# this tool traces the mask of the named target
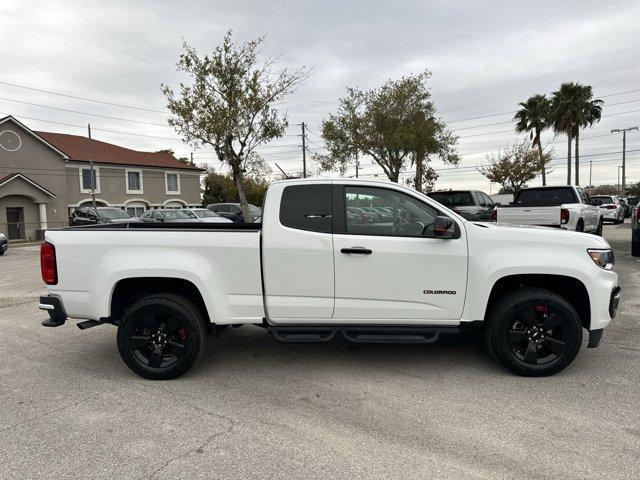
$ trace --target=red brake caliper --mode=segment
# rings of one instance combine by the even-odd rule
[[[182,328],[181,327],[178,331],[178,335],[179,335],[181,340],[183,341],[186,339],[187,335],[186,329]]]

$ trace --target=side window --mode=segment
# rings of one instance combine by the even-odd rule
[[[486,202],[481,192],[472,192],[473,195],[476,200],[476,204],[479,206],[486,206]]]
[[[317,232],[330,233],[332,230],[331,210],[331,185],[327,184],[320,185],[300,185],[288,186],[284,188],[281,200],[280,213],[280,221],[282,225],[292,228]]]
[[[240,207],[234,205],[230,205],[232,206],[229,206],[230,210],[231,213],[236,214],[241,214],[242,211]]]
[[[77,212],[74,213],[77,218],[86,218],[86,210],[82,208],[75,211]]]
[[[485,206],[490,207],[494,207],[494,203],[492,199],[486,194],[485,193],[481,193],[484,199]]]
[[[435,218],[439,213],[436,209],[404,193],[383,188],[359,187],[346,186],[345,191],[346,221],[346,233],[352,234],[388,236],[428,236],[432,235]]]

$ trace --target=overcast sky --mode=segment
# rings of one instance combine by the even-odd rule
[[[83,135],[90,121],[96,138],[138,150],[174,149],[179,156],[191,151],[166,124],[165,104],[159,83],[175,85],[184,78],[174,69],[184,39],[202,52],[215,48],[229,28],[242,41],[266,34],[265,53],[282,54],[281,65],[291,67],[305,65],[315,68],[309,80],[283,104],[292,125],[285,136],[261,151],[264,158],[291,173],[301,169],[299,122],[308,123],[310,148],[316,152],[323,143],[319,137],[321,120],[334,110],[346,87],[374,88],[387,79],[431,69],[430,88],[440,115],[460,137],[457,149],[462,156],[461,168],[442,170],[436,188],[475,188],[496,191],[474,168],[486,162],[486,154],[515,140],[510,121],[518,102],[537,92],[550,92],[567,80],[593,85],[595,95],[605,100],[602,122],[584,132],[581,144],[582,184],[589,182],[589,160],[593,160],[593,183],[616,183],[622,143],[621,135],[609,135],[610,129],[640,125],[640,2],[626,1],[504,1],[482,2],[424,1],[420,2],[328,1],[109,1],[94,2],[2,0],[0,10],[0,113],[14,115],[33,129]],[[546,133],[543,139],[556,149],[551,183],[563,183],[566,173],[566,137]],[[630,133],[627,138],[628,182],[640,181],[640,133]],[[6,83],[159,111],[153,112],[80,100],[11,86]],[[196,150],[194,160],[220,166],[213,152]],[[361,171],[366,175],[383,174],[367,160]],[[83,113],[116,117],[120,120],[88,116]],[[83,112],[70,113],[42,106]],[[500,114],[470,121],[466,118]]]

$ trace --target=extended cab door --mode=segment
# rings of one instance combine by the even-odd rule
[[[341,323],[430,323],[455,324],[462,314],[467,282],[467,255],[466,232],[456,218],[457,238],[441,239],[433,236],[433,222],[439,211],[420,196],[395,188],[336,184],[334,188],[334,222],[335,304],[333,321]],[[347,207],[382,206],[392,212],[391,219],[367,221],[345,214]]]
[[[262,226],[262,269],[266,309],[269,321],[273,323],[310,323],[332,318],[334,302],[334,278],[331,201],[331,184],[325,181],[299,184],[275,183],[269,188],[265,202]]]

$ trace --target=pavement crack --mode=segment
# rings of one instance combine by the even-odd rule
[[[185,452],[170,458],[162,465],[148,476],[147,479],[150,480],[160,473],[168,466],[175,461],[182,458],[185,458],[191,454],[196,453],[203,453],[203,449],[207,446],[216,438],[224,434],[232,431],[232,426],[230,426],[224,430],[211,435],[206,438],[205,441],[199,444]]]
[[[112,390],[116,390],[111,388],[107,388],[93,394],[80,399],[76,401],[58,408],[48,411],[40,415],[35,416],[23,421],[18,422],[0,429],[0,433],[14,428],[28,424],[34,421],[45,417],[54,413],[60,412],[67,409],[80,404],[88,400],[90,400],[106,392]]]

